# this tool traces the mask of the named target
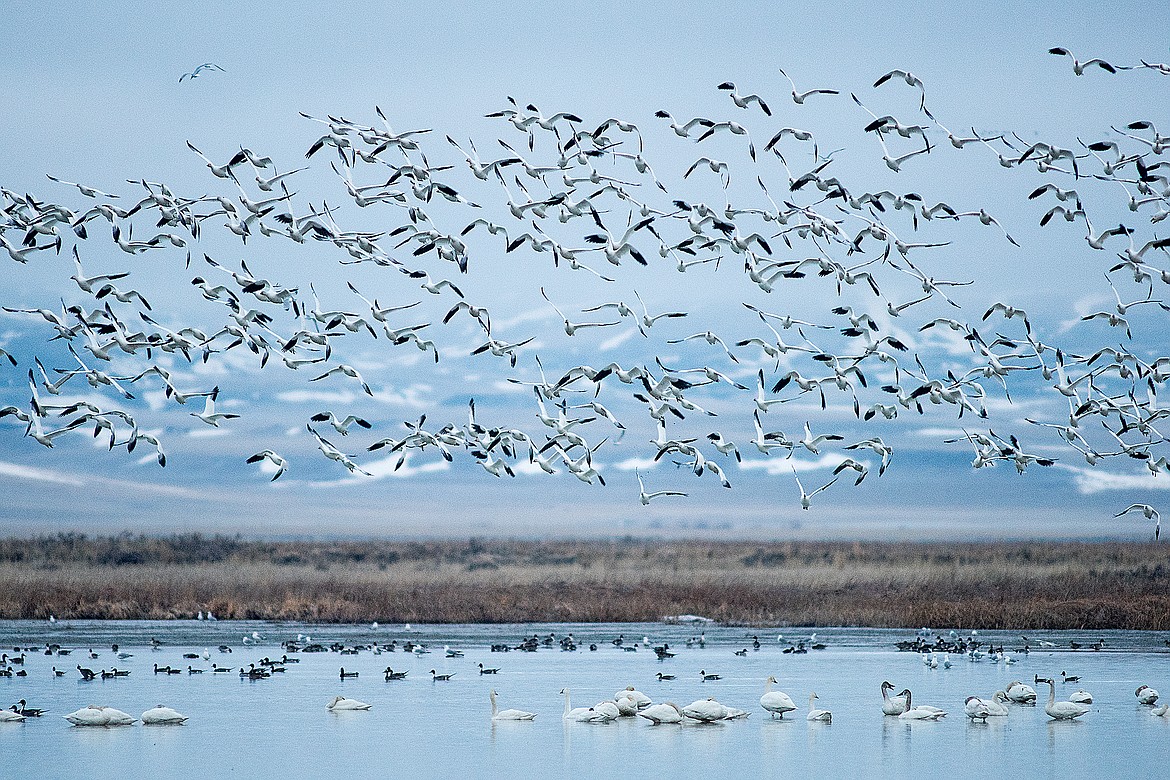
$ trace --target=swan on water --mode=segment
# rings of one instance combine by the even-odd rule
[[[687,717],[703,723],[708,723],[724,719],[726,712],[726,708],[712,698],[694,701],[682,709],[682,713]]]
[[[528,712],[517,709],[511,709],[499,710],[497,704],[497,692],[493,689],[489,694],[492,710],[492,721],[530,721],[537,717],[535,713]]]
[[[625,689],[616,693],[613,700],[618,701],[624,697],[631,699],[635,704],[639,710],[647,708],[653,703],[651,698],[645,694],[637,690],[633,686],[629,686]]]
[[[777,682],[776,678],[770,675],[765,682],[765,691],[760,700],[760,705],[774,716],[782,717],[784,713],[795,710],[796,706],[788,694],[778,691],[772,691],[772,685]]]
[[[681,709],[675,704],[671,702],[663,704],[652,705],[638,713],[639,716],[648,719],[653,725],[668,724],[675,724],[683,722],[686,717]]]
[[[883,681],[881,685],[881,691],[883,699],[882,710],[885,715],[900,715],[906,711],[907,707],[907,701],[905,697],[900,695],[892,696],[889,694],[894,688],[893,684],[887,681]]]
[[[990,709],[987,702],[980,698],[975,696],[969,696],[965,701],[964,708],[964,712],[971,721],[979,720],[985,723],[987,718],[991,715]]]
[[[912,692],[908,689],[904,689],[899,695],[905,697],[907,708],[905,712],[901,713],[898,717],[905,720],[937,720],[945,716],[946,712],[938,708],[927,705],[922,705],[915,707],[912,702]]]
[[[0,723],[9,722],[23,722],[27,717],[11,710],[0,710]]]
[[[1006,696],[1012,701],[1018,703],[1035,703],[1037,699],[1037,694],[1033,687],[1018,681],[1012,681],[1006,689]]]
[[[141,715],[140,720],[145,725],[180,725],[188,720],[188,716],[183,715],[171,708],[160,704],[153,708],[146,711]]]
[[[1165,717],[1167,713],[1170,708],[1170,704],[1162,704],[1162,705],[1155,707],[1151,710],[1152,716]]]
[[[1050,687],[1050,694],[1044,711],[1055,720],[1071,720],[1084,715],[1090,711],[1090,707],[1085,704],[1081,704],[1070,701],[1055,702],[1055,685],[1053,679],[1037,680],[1037,682],[1046,682]]]
[[[340,696],[336,696],[326,705],[326,709],[334,712],[345,711],[362,711],[371,709],[372,705],[358,700]]]
[[[819,698],[815,692],[811,692],[809,696],[809,711],[806,717],[807,721],[823,722],[828,723],[832,723],[832,715],[831,711],[824,709],[814,708],[814,701]]]
[[[625,717],[631,717],[637,714],[638,710],[637,703],[631,698],[627,696],[622,696],[615,700],[615,705],[619,711],[619,715]]]
[[[1135,694],[1141,704],[1152,705],[1159,699],[1159,692],[1147,685],[1142,685],[1136,689]]]
[[[992,698],[983,700],[988,709],[990,716],[997,717],[1003,717],[1008,716],[1010,711],[1006,704],[1009,700],[1005,692],[1001,690],[994,693]]]
[[[126,713],[111,707],[95,705],[90,705],[63,716],[67,721],[77,726],[104,726],[129,725],[137,720]]]
[[[569,688],[563,688],[560,692],[565,698],[565,707],[563,716],[563,720],[579,722],[606,722],[612,719],[608,716],[599,712],[592,708],[586,707],[571,708],[570,693]]]
[[[616,703],[611,701],[602,701],[595,705],[592,709],[601,714],[608,720],[612,720],[620,717],[622,713]]]
[[[1082,689],[1080,689],[1069,696],[1069,701],[1080,704],[1093,704],[1093,698],[1092,694]]]

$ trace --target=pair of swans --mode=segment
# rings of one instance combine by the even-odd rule
[[[489,694],[492,711],[491,721],[532,721],[537,716],[533,713],[517,709],[511,709],[499,710],[497,703],[497,692],[493,689]]]
[[[565,705],[563,720],[577,722],[605,723],[615,719],[619,715],[615,705],[610,702],[603,702],[594,707],[571,708],[570,692],[568,688],[564,688],[560,692],[565,698]]]
[[[111,707],[95,705],[90,705],[63,716],[67,721],[76,726],[107,726],[130,725],[134,723],[136,719],[131,715]]]
[[[907,708],[907,700],[905,696],[901,695],[890,695],[895,686],[888,681],[883,681],[881,685],[881,692],[883,700],[882,705],[883,715],[898,716],[905,712]]]

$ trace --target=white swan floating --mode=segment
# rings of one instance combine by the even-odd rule
[[[1050,694],[1044,711],[1055,720],[1072,720],[1087,714],[1090,710],[1089,705],[1068,701],[1055,702],[1055,687],[1053,679],[1042,680],[1038,679],[1037,682],[1046,682],[1050,687]]]
[[[831,711],[824,709],[814,708],[814,701],[819,698],[815,692],[811,692],[809,696],[809,711],[805,720],[812,722],[817,722],[832,723],[832,715]]]
[[[772,685],[777,682],[776,678],[770,675],[765,682],[765,691],[760,700],[761,707],[770,712],[772,716],[778,716],[782,719],[784,713],[795,710],[796,706],[788,694],[777,691],[772,691]]]
[[[1141,685],[1135,692],[1136,697],[1141,704],[1152,705],[1158,700],[1159,696],[1158,691],[1146,685]]]
[[[614,697],[615,702],[619,702],[623,698],[628,698],[633,701],[638,710],[645,709],[653,704],[652,699],[647,695],[635,689],[634,686],[628,686],[627,688],[616,693]]]
[[[1037,699],[1037,694],[1033,687],[1018,681],[1011,682],[1006,690],[1006,696],[1012,701],[1018,703],[1035,703]]]
[[[901,713],[898,717],[904,720],[937,720],[945,716],[947,713],[939,708],[928,705],[924,705],[914,706],[912,702],[912,692],[908,689],[904,689],[899,695],[905,697],[907,708],[905,712]]]
[[[11,710],[0,710],[0,723],[11,722],[22,722],[26,719],[25,716]]]
[[[130,725],[136,720],[133,716],[111,707],[95,705],[90,705],[63,716],[67,721],[76,726],[107,726]]]
[[[675,703],[668,702],[663,704],[651,705],[637,714],[650,721],[653,725],[668,724],[677,724],[683,722],[686,717],[681,709]]]
[[[140,719],[143,725],[180,725],[189,719],[188,716],[183,715],[175,710],[160,704],[155,707],[144,712],[140,717]]]
[[[492,710],[492,721],[533,721],[537,714],[517,709],[511,709],[499,710],[497,704],[497,692],[493,689],[489,694]]]
[[[336,696],[326,705],[326,709],[333,712],[350,711],[366,711],[371,709],[372,705],[358,700],[340,696]]]
[[[563,720],[575,722],[591,722],[596,723],[609,721],[613,719],[606,714],[589,707],[571,708],[570,691],[568,688],[563,688],[560,692],[565,698],[565,707],[563,716]]]
[[[724,719],[728,709],[712,698],[694,701],[682,709],[682,713],[687,717],[702,723],[709,723]]]

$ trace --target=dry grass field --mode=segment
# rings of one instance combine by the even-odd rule
[[[283,619],[334,622],[435,622],[642,621],[691,612],[723,622],[766,625],[916,627],[921,625],[1029,629],[1116,628],[1170,630],[1170,546],[1128,543],[1022,543],[959,544],[662,542],[630,539],[610,542],[487,540],[416,542],[374,541],[274,542],[191,535],[166,537],[62,535],[27,539],[0,539],[0,618],[185,618],[210,609],[220,618]]]

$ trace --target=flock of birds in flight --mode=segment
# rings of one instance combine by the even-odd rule
[[[714,696],[703,697],[682,708],[673,702],[657,703],[631,685],[593,706],[573,708],[568,687],[559,691],[564,698],[563,721],[600,724],[639,715],[654,725],[730,721],[747,718],[751,712],[719,703]],[[238,678],[252,682],[283,676],[302,662],[302,655],[331,654],[351,657],[401,653],[427,666],[424,656],[433,652],[427,643],[410,639],[403,642],[346,644],[341,642],[323,643],[302,634],[281,643],[282,655],[278,660],[266,656],[238,670]],[[969,696],[964,700],[963,714],[974,723],[1009,716],[1013,711],[1039,704],[1035,687],[1015,679],[989,697]],[[153,675],[236,677],[235,667],[211,663],[211,650],[183,652],[181,664],[160,666],[156,659],[169,649],[152,637]],[[936,721],[948,715],[946,709],[914,702],[912,692],[884,680],[880,686],[882,714],[906,721]],[[1073,720],[1089,713],[1095,697],[1081,687],[1063,701],[1056,701],[1056,680],[1035,675],[1034,683],[1050,685],[1045,712],[1052,720]],[[75,726],[129,726],[138,719],[111,707],[90,705],[62,717]],[[507,643],[491,644],[491,652],[552,650],[575,651],[578,643],[572,633],[561,637],[552,634],[527,637],[514,647]],[[46,646],[15,646],[11,658],[6,652],[0,664],[18,666],[23,679],[38,656],[68,656],[73,650],[52,642]],[[788,693],[772,689],[778,678],[768,675],[758,705],[774,719],[800,709]],[[957,643],[967,649],[956,656],[974,662],[984,660],[1013,662],[992,647],[985,653],[974,632]],[[144,725],[180,725],[190,718],[161,703],[140,716]],[[6,710],[0,710],[0,723],[17,723],[49,712],[22,699]],[[489,693],[492,721],[531,721],[537,713],[515,709],[498,709],[494,688]],[[133,672],[128,668],[96,671],[76,664],[82,684],[124,678]],[[1154,716],[1166,717],[1170,706],[1156,706],[1160,693],[1144,683],[1134,691],[1138,702],[1149,707]],[[324,708],[332,712],[371,710],[372,705],[356,698],[337,695]],[[805,721],[833,723],[833,712],[817,706],[817,693],[810,692]],[[401,683],[411,671],[398,662],[374,673],[388,683]],[[921,652],[923,664],[933,669],[953,667],[950,653]],[[653,648],[659,664],[678,655],[667,642],[654,643],[646,636],[642,645]],[[123,667],[135,665],[133,649],[113,644],[111,657]],[[458,664],[466,652],[444,644],[442,651],[446,664]],[[674,688],[683,683],[676,675],[660,671],[653,675],[658,684]],[[430,670],[430,683],[450,683],[460,672]],[[338,677],[343,685],[362,676],[352,665],[366,666],[353,659],[349,672],[342,666]],[[697,685],[715,684],[724,675],[703,669],[697,673]],[[244,646],[263,646],[267,638],[255,631],[244,635]],[[608,642],[617,650],[637,650],[638,642],[628,643],[621,636]],[[706,633],[686,640],[686,650],[706,648]],[[477,678],[500,675],[503,670],[480,663]],[[1061,672],[1061,684],[1080,684],[1082,677]],[[950,645],[940,637],[936,643],[924,642],[920,631],[918,644],[925,647]],[[234,651],[229,644],[218,646],[221,659]],[[756,652],[762,648],[758,636],[748,636]],[[67,673],[52,666],[51,678],[63,678]],[[94,661],[104,655],[89,648],[86,656]],[[591,652],[600,649],[596,641],[588,645]],[[807,641],[819,648],[815,634]],[[746,647],[734,655],[748,656]]]
[[[1110,344],[1085,355],[1061,348],[1035,330],[1026,310],[998,300],[970,317],[952,296],[973,280],[943,278],[930,262],[956,236],[938,235],[958,223],[984,226],[1006,245],[1020,245],[993,213],[970,204],[949,205],[917,192],[865,191],[834,174],[838,151],[825,153],[810,130],[776,124],[776,100],[724,82],[732,117],[678,119],[665,110],[644,121],[668,124],[676,143],[696,151],[679,179],[652,168],[641,126],[621,118],[587,121],[572,112],[546,113],[514,99],[490,114],[505,131],[490,151],[425,128],[396,132],[379,107],[377,126],[337,116],[306,117],[324,127],[296,168],[244,147],[216,160],[188,141],[220,193],[182,193],[162,182],[128,180],[135,190],[118,194],[48,176],[82,196],[80,207],[0,188],[0,247],[19,267],[72,258],[70,305],[4,308],[44,329],[58,364],[45,365],[42,354],[0,354],[29,386],[27,400],[0,409],[46,448],[67,436],[107,437],[109,449],[148,448],[165,467],[163,440],[138,407],[110,401],[157,389],[204,425],[230,427],[239,414],[217,410],[221,387],[185,387],[182,369],[247,351],[254,366],[374,396],[377,383],[333,356],[355,341],[387,351],[417,349],[436,363],[456,348],[441,326],[460,320],[476,329],[482,343],[462,354],[532,392],[538,432],[485,420],[469,397],[466,419],[428,427],[428,414],[365,446],[401,466],[417,451],[469,458],[495,477],[514,476],[517,466],[606,484],[595,455],[625,434],[631,416],[656,433],[644,455],[732,487],[725,466],[750,448],[769,458],[835,453],[839,460],[829,481],[806,486],[791,468],[802,509],[846,475],[856,484],[890,466],[894,448],[878,435],[846,437],[806,419],[832,402],[850,407],[858,426],[874,426],[937,406],[960,418],[975,467],[1053,465],[1057,459],[987,425],[989,397],[1028,380],[1067,407],[1067,415],[1026,421],[1092,467],[1113,459],[1141,462],[1153,476],[1169,472],[1156,396],[1170,375],[1170,356],[1152,356],[1134,331],[1157,332],[1163,321],[1141,319],[1170,307],[1154,289],[1170,283],[1169,243],[1153,227],[1170,215],[1169,140],[1147,119],[1133,118],[1096,138],[1026,142],[1014,133],[953,133],[932,112],[925,82],[900,68],[874,81],[875,100],[912,100],[900,116],[872,111],[858,95],[827,88],[800,91],[785,71],[794,118],[808,101],[848,100],[855,105],[862,135],[895,175],[944,147],[1045,178],[1028,196],[1044,230],[1081,230],[1117,303],[1081,317],[1081,328],[1097,327]],[[661,286],[662,274],[733,273],[776,304],[741,303],[755,330],[732,335],[694,321],[686,307],[653,311],[638,291],[577,302],[540,286],[541,302],[568,339],[633,327],[645,345],[640,362],[549,366],[525,346],[554,334],[522,332],[461,288],[461,277],[482,264],[500,268],[521,253],[557,274],[618,290],[619,274]],[[341,272],[353,265],[382,268],[386,286],[369,295],[347,279],[349,302],[325,304],[309,291],[208,255],[206,246],[231,234],[247,252],[263,240],[335,250]],[[135,265],[155,269],[171,256],[190,277],[215,328],[196,327],[152,307],[146,286],[133,286]],[[376,427],[359,408],[315,413],[303,426],[323,456],[353,474],[369,473],[333,436]],[[968,369],[930,368],[907,335],[929,332],[957,337],[969,352]],[[1123,71],[1170,75],[1170,64],[1115,65],[1052,48],[1050,54],[1072,58],[1075,76],[1093,67],[1118,78]],[[313,174],[336,183],[346,205],[311,204],[289,189]],[[1132,215],[1127,224],[1095,226],[1097,201],[1120,200]],[[246,458],[279,480],[291,463],[275,446]],[[784,304],[829,295],[833,302],[822,318],[794,318]],[[710,398],[723,409],[736,402],[741,440],[716,428]],[[690,187],[707,185],[710,202],[672,197],[667,181]],[[668,366],[661,356],[684,342],[702,359]],[[807,418],[784,431],[768,421],[801,404]],[[640,503],[687,492],[652,489],[638,473]],[[84,400],[58,404],[53,397],[84,384],[94,391]],[[122,270],[86,272],[92,257],[123,260]],[[1120,513],[1139,512],[1158,526],[1158,512],[1135,503]],[[224,69],[207,62],[179,80]],[[465,186],[453,177],[464,165],[472,177]],[[370,213],[377,229],[356,227]]]

